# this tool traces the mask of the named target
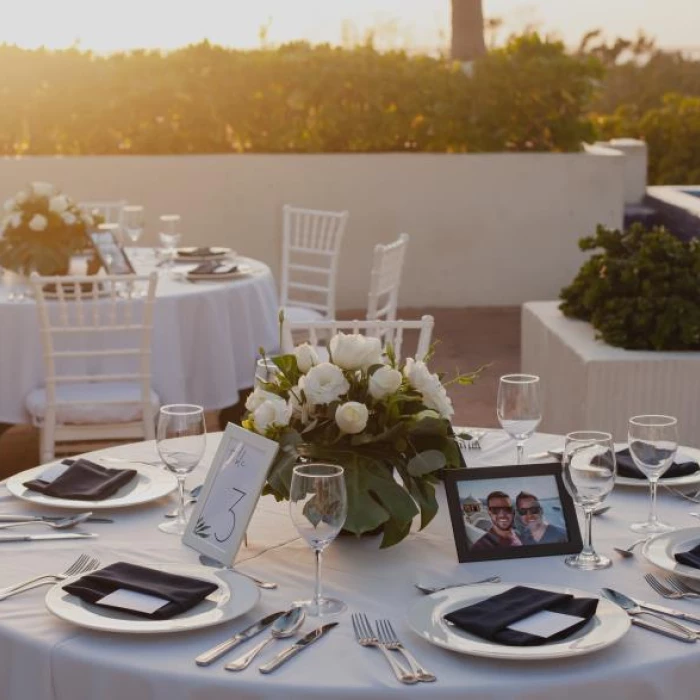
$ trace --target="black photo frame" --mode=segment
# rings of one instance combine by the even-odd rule
[[[91,240],[104,269],[110,275],[123,275],[136,274],[133,266],[122,246],[120,246],[112,231],[106,231],[98,230],[90,233]]]
[[[577,553],[582,550],[582,540],[573,500],[564,487],[560,463],[446,470],[444,474],[445,488],[458,558],[462,562],[559,555]],[[510,528],[506,529],[509,505],[512,509]]]

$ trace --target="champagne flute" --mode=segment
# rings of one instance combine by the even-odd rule
[[[174,261],[176,253],[176,249],[179,243],[181,235],[178,230],[181,217],[175,213],[168,215],[163,215],[159,217],[160,223],[159,238],[164,250],[165,258],[167,262],[167,266],[170,270],[174,265]]]
[[[614,487],[616,470],[616,461],[612,435],[604,432],[588,431],[570,432],[565,439],[565,448],[563,456],[563,479],[566,488],[574,500],[583,510],[585,520],[583,549],[579,554],[566,557],[565,562],[568,566],[581,570],[593,570],[611,567],[611,559],[595,552],[592,542],[592,515],[594,510],[607,496]]]
[[[290,515],[297,530],[301,536],[313,549],[316,561],[315,592],[313,599],[294,603],[305,608],[308,615],[318,617],[336,614],[344,611],[347,607],[345,603],[336,599],[323,597],[321,583],[321,570],[322,552],[335,538],[345,522],[347,514],[347,498],[343,467],[326,464],[312,463],[294,467],[290,490]]]
[[[674,527],[659,520],[657,516],[656,498],[658,481],[671,465],[678,447],[678,422],[675,417],[660,415],[641,415],[629,418],[628,431],[628,440],[629,450],[635,465],[646,477],[650,484],[650,508],[648,520],[642,522],[634,523],[629,527],[632,531],[651,535],[671,531]]]
[[[540,379],[537,375],[519,374],[511,374],[500,377],[497,401],[497,415],[502,428],[516,441],[517,457],[517,464],[523,464],[524,444],[534,433],[541,420]]]
[[[171,534],[183,535],[187,524],[185,509],[185,478],[197,465],[203,456],[206,444],[206,433],[204,411],[201,406],[186,404],[171,404],[160,408],[157,430],[157,448],[162,461],[177,477],[179,494],[178,513],[176,519],[162,523],[158,526],[161,531]]]

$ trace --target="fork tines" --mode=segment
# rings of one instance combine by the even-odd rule
[[[672,575],[667,575],[665,578],[666,582],[675,590],[688,597],[696,597],[700,598],[700,593],[688,586],[683,580],[676,576]]]

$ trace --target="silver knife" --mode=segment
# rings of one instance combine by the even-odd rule
[[[237,634],[198,656],[195,660],[197,665],[202,666],[208,666],[226,653],[234,648],[244,641],[253,637],[271,625],[278,618],[286,612],[284,611],[279,611],[269,615],[254,623]]]
[[[62,519],[67,516],[34,516],[22,515],[0,514],[0,523],[11,522],[51,522]],[[114,522],[111,518],[96,517],[90,516],[84,522],[112,523]]]
[[[79,539],[96,538],[98,534],[90,533],[52,533],[50,534],[20,535],[0,535],[0,542],[22,542],[46,540],[58,540]]]
[[[338,624],[336,621],[325,625],[310,632],[290,647],[276,655],[272,660],[260,666],[259,671],[264,674],[270,673],[319,639]]]
[[[647,602],[636,599],[633,599],[637,605],[644,609],[659,613],[671,617],[695,623],[700,625],[700,616],[688,613],[672,608],[665,606]]]

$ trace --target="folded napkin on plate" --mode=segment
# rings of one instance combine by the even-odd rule
[[[186,248],[178,250],[178,255],[182,257],[199,257],[209,255],[222,255],[225,253],[219,249],[215,250],[210,247],[198,247],[194,248]]]
[[[616,452],[616,458],[618,475],[626,478],[645,479],[645,475],[637,468],[635,464],[628,448]],[[661,478],[673,478],[687,476],[695,473],[700,469],[700,465],[692,461],[683,462],[679,463],[674,461]]]
[[[515,586],[507,591],[470,606],[457,610],[445,615],[445,619],[462,629],[481,638],[501,644],[513,646],[535,646],[566,638],[582,628],[595,614],[598,602],[596,598],[576,598],[572,595],[556,593],[520,586]],[[558,613],[580,617],[585,619],[568,628],[549,637],[542,637],[506,628],[511,625],[532,615],[545,610]]]
[[[125,589],[165,599],[168,603],[151,613],[114,607],[106,604],[102,606],[127,612],[138,616],[156,620],[168,619],[178,614],[185,612],[195,606],[218,588],[216,584],[204,580],[173,574],[123,562],[118,562],[102,569],[86,575],[64,587],[64,590],[87,602],[95,604],[102,598],[119,589]]]
[[[686,552],[680,552],[675,554],[674,557],[677,562],[696,569],[700,569],[700,544]]]
[[[68,469],[52,481],[44,481],[40,477],[22,484],[27,488],[53,497],[65,499],[93,501],[107,499],[132,480],[137,474],[136,470],[130,469],[123,470],[107,468],[96,464],[85,459],[64,460],[63,464],[69,464]]]
[[[188,275],[212,275],[229,274],[237,271],[239,265],[215,261],[206,261],[189,271]]]

